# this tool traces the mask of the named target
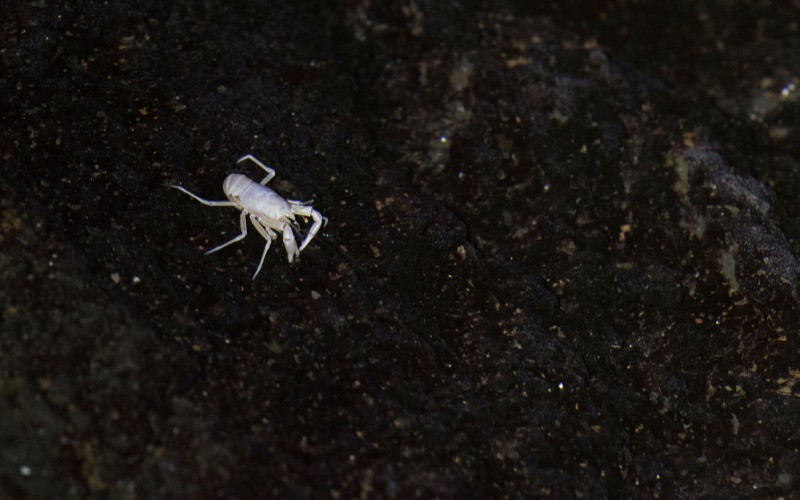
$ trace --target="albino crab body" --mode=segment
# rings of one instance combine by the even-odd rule
[[[267,172],[267,176],[258,184],[243,174],[229,174],[223,182],[223,190],[229,201],[209,201],[196,195],[179,185],[171,186],[210,206],[232,206],[241,210],[240,220],[241,234],[229,241],[209,250],[205,254],[210,254],[245,238],[247,234],[247,226],[246,219],[248,215],[255,229],[267,242],[253,279],[258,275],[273,239],[277,238],[276,231],[281,232],[289,263],[291,263],[315,236],[323,224],[327,224],[328,219],[315,210],[311,205],[295,200],[287,200],[265,185],[275,176],[275,171],[265,165],[253,156],[248,154],[239,159],[237,163],[247,160],[251,160]],[[314,222],[302,244],[298,248],[291,225],[295,222],[295,216],[312,218]]]

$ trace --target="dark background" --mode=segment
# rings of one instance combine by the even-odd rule
[[[0,497],[116,498],[506,496],[588,498],[791,496],[800,480],[800,391],[798,263],[800,228],[800,46],[798,1],[557,2],[310,2],[208,1],[62,2],[13,0],[0,8],[0,154]],[[254,230],[245,241],[205,257],[202,252],[238,234],[238,215],[233,208],[208,208],[167,186],[176,182],[209,199],[222,199],[221,180],[233,170],[260,179],[259,169],[234,162],[248,152],[277,169],[271,186],[288,198],[310,200],[331,222],[292,265],[277,241],[256,281],[250,281],[264,245]]]

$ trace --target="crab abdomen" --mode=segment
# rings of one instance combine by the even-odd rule
[[[240,204],[242,209],[254,214],[276,220],[281,220],[291,212],[291,207],[285,199],[270,188],[261,185],[240,174],[231,174],[226,179],[223,186],[226,195],[232,200]]]

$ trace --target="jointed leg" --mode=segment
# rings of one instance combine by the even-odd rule
[[[240,234],[231,240],[205,252],[206,255],[217,251],[231,244],[239,241],[243,239],[247,236],[247,232],[246,217],[247,213],[243,211],[241,213],[240,220],[241,234]]]
[[[314,222],[307,235],[299,249],[301,252],[316,235],[322,226],[324,222],[327,226],[328,219],[324,217],[318,212],[314,210],[310,210],[309,215],[301,214],[298,215],[310,216],[314,221]]]
[[[275,170],[265,165],[260,161],[256,158],[250,154],[249,154],[240,158],[237,162],[237,164],[245,160],[251,160],[267,172],[268,175],[259,183],[263,186],[267,184],[275,175]]]
[[[250,218],[253,225],[259,234],[265,239],[274,239],[278,237],[275,232],[267,226],[261,223],[255,215],[251,213]]]
[[[177,185],[170,186],[181,191],[187,194],[203,204],[210,206],[216,206],[223,207],[232,206],[236,206],[235,202],[227,201],[210,201],[202,198],[189,191],[181,186]]]
[[[262,268],[265,257],[271,245],[272,241],[272,237],[266,232],[268,231],[274,236],[276,235],[270,230],[264,228],[254,215],[251,214],[250,219],[254,227],[261,236],[266,240],[266,244],[260,261],[258,266],[252,278],[252,279],[256,279],[255,278]]]

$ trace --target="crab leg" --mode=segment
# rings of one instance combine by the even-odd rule
[[[268,175],[260,182],[260,185],[264,186],[276,175],[275,170],[265,165],[251,154],[248,154],[238,159],[237,164],[245,160],[250,160],[266,171]]]
[[[310,209],[310,207],[306,207],[309,213],[307,214],[297,213],[300,215],[310,217],[314,220],[313,224],[301,245],[298,251],[302,251],[316,235],[322,226],[323,224],[327,225],[328,219],[324,217],[318,212],[315,210]]]
[[[210,206],[224,207],[233,206],[237,206],[235,202],[229,201],[212,201],[204,199],[198,196],[179,185],[172,185],[170,186],[181,191],[187,194],[203,204]]]
[[[241,214],[240,219],[241,234],[235,237],[231,240],[205,252],[206,255],[217,251],[231,244],[239,241],[243,239],[247,236],[247,232],[246,217],[247,213],[243,211]]]
[[[266,241],[265,247],[262,254],[259,264],[252,278],[254,280],[260,271],[262,267],[267,253],[270,247],[272,242],[272,238],[254,215],[251,214],[250,219],[253,225],[256,230]]]

